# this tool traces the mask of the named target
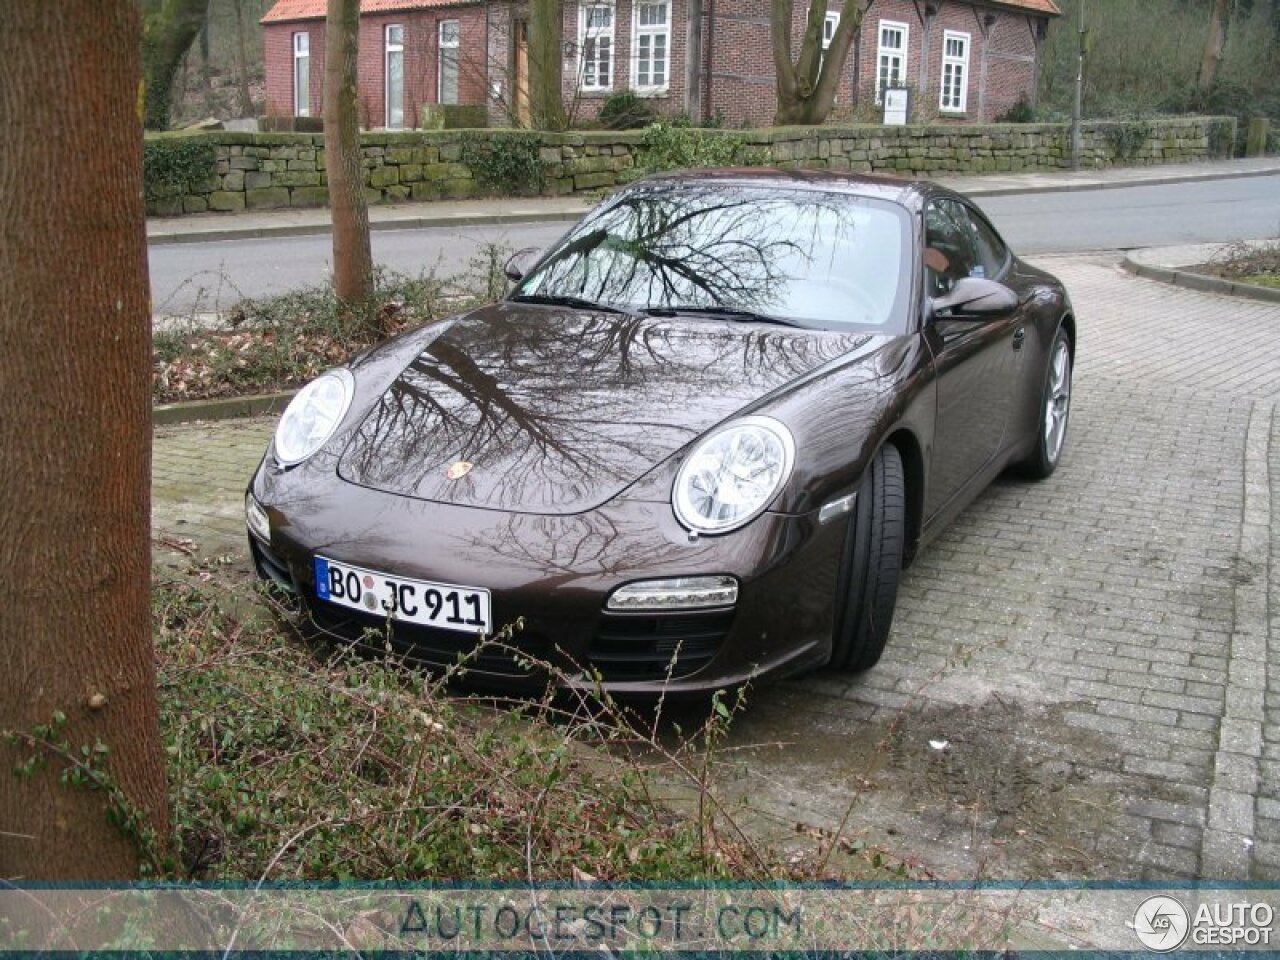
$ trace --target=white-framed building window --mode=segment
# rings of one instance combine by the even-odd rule
[[[295,32],[293,36],[293,70],[294,92],[294,112],[296,116],[310,116],[309,77],[309,32]]]
[[[824,19],[820,61],[819,64],[819,71],[822,67],[838,26],[841,14],[837,13],[827,12]]]
[[[457,104],[459,100],[459,57],[460,37],[459,20],[442,20],[438,26],[438,102],[442,104]]]
[[[944,31],[940,100],[940,110],[951,112],[964,112],[967,104],[967,89],[970,43],[970,34],[952,31]]]
[[[607,91],[612,89],[615,57],[614,45],[615,11],[612,3],[592,3],[579,6],[579,37],[581,89],[585,91]]]
[[[395,129],[404,127],[404,29],[402,25],[393,24],[385,26],[385,95],[386,105],[385,124],[387,128]]]
[[[669,63],[671,40],[670,5],[667,1],[638,0],[634,9],[635,25],[634,34],[636,52],[633,85],[638,91],[655,92],[665,91],[669,84]]]
[[[880,20],[878,27],[878,42],[875,98],[877,103],[883,102],[883,91],[886,86],[900,86],[907,76],[907,60],[909,40],[909,27],[906,23],[884,20]]]

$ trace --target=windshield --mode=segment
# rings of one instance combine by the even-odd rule
[[[905,210],[893,203],[836,193],[724,185],[658,184],[631,189],[573,229],[513,291],[512,297],[577,298],[628,310],[735,311],[818,329],[902,332],[906,327],[910,223]]]

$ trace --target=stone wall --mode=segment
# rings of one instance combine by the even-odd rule
[[[519,193],[560,194],[608,189],[635,177],[648,161],[644,131],[549,134],[486,130],[462,132],[447,130],[367,134],[362,138],[369,202],[421,201]],[[1070,133],[1063,124],[970,126],[832,126],[741,131],[688,131],[688,136],[733,138],[740,162],[795,168],[929,175],[958,172],[1002,172],[1062,169],[1070,164]],[[213,132],[189,135],[205,139],[212,168],[204,175],[190,175],[183,183],[148,184],[148,210],[152,215],[318,206],[327,204],[323,135]],[[1225,155],[1235,140],[1235,119],[1218,117],[1087,123],[1083,133],[1083,167],[1187,162]],[[487,154],[505,161],[487,166],[478,160]]]

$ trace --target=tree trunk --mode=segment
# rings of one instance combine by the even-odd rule
[[[529,86],[531,122],[535,129],[548,130],[563,130],[567,125],[563,99],[561,58],[562,36],[561,3],[557,0],[530,0],[528,26]]]
[[[237,80],[240,104],[239,109],[242,117],[250,117],[254,115],[254,107],[250,89],[247,44],[247,35],[244,19],[243,0],[233,0],[236,25],[236,60]]]
[[[332,220],[333,260],[335,291],[339,300],[348,304],[364,303],[372,292],[372,264],[368,212],[360,144],[357,74],[359,22],[359,0],[328,0],[326,30],[326,60],[324,84],[324,115],[326,163]]]
[[[0,46],[0,124],[6,135],[0,181],[0,344],[0,446],[5,478],[0,507],[0,571],[6,590],[0,614],[0,726],[11,738],[0,737],[0,873],[7,878],[101,880],[138,877],[139,847],[108,820],[109,809],[140,812],[160,839],[168,836],[164,762],[160,744],[150,616],[150,302],[141,169],[139,22],[135,0],[5,0]],[[128,800],[123,810],[107,792],[60,783],[68,758],[55,752],[63,744],[77,758],[98,740],[107,746],[104,771]],[[29,777],[15,776],[14,767],[37,755],[47,764]],[[61,728],[31,739],[59,713],[66,716]],[[93,148],[85,150],[84,124],[92,120]]]
[[[800,124],[810,125],[823,123],[830,113],[843,69],[852,43],[859,30],[868,4],[865,0],[849,0],[844,6],[830,44],[824,58],[822,48],[823,28],[826,12],[826,0],[814,0],[809,9],[798,61],[793,64],[791,57],[791,28],[793,13],[793,0],[771,0],[771,42],[777,82],[777,110],[774,122],[779,125]]]
[[[687,0],[686,65],[684,107],[686,113],[694,123],[701,123],[704,119],[702,100],[703,50],[703,24],[704,0]]]
[[[1198,86],[1203,90],[1208,90],[1215,84],[1226,41],[1229,17],[1229,0],[1213,0],[1210,18],[1209,30],[1202,58],[1198,81]]]
[[[180,62],[194,41],[206,19],[208,0],[141,0],[144,19],[142,33],[142,58],[145,87],[145,105],[144,124],[150,130],[168,129],[173,79]]]

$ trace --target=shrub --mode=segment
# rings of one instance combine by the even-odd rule
[[[655,113],[650,104],[629,90],[620,90],[610,95],[604,102],[599,113],[599,122],[605,129],[616,130],[635,129],[647,126],[654,121]]]
[[[647,173],[673,169],[722,166],[736,164],[752,165],[761,162],[762,158],[747,149],[745,138],[739,134],[716,131],[712,133],[689,126],[658,122],[646,128],[640,162],[641,171]]]
[[[180,196],[214,175],[216,156],[214,146],[203,137],[182,136],[148,139],[144,142],[143,161],[144,191],[147,199],[152,200],[168,196]]]
[[[997,123],[1033,123],[1038,121],[1037,113],[1024,94],[1010,107],[995,118]]]
[[[1128,120],[1114,123],[1105,129],[1104,134],[1112,153],[1112,158],[1117,161],[1133,160],[1152,134],[1152,125],[1144,120]]]
[[[500,133],[489,135],[462,133],[461,138],[461,161],[470,168],[474,176],[481,185],[500,192],[514,194],[535,194],[541,192],[545,184],[545,168],[540,155],[541,140],[535,135],[515,133]]]

